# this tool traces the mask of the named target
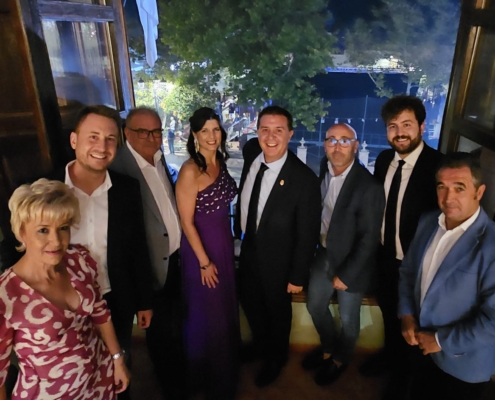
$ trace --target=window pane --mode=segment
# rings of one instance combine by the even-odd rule
[[[103,104],[116,108],[116,97],[115,74],[111,57],[110,42],[107,23],[57,21],[43,20],[43,30],[47,46],[59,104],[60,107],[78,107],[84,104]]]
[[[484,127],[491,128],[494,126],[495,118],[495,33],[483,30],[480,35],[478,45],[476,51],[477,52],[470,81],[466,103],[465,118],[474,122]]]

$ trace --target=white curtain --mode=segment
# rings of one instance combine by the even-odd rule
[[[158,37],[158,19],[157,0],[136,0],[140,18],[144,33],[144,37],[146,54],[146,60],[149,66],[153,67],[157,58],[157,52],[156,41]]]

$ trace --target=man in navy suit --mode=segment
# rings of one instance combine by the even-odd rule
[[[291,294],[300,292],[306,283],[317,242],[320,222],[320,205],[318,180],[315,174],[287,148],[293,133],[293,122],[291,114],[279,106],[270,106],[263,109],[258,118],[258,139],[256,144],[246,144],[243,151],[245,161],[242,173],[236,217],[236,233],[239,238],[244,231],[244,236],[241,248],[239,272],[239,293],[241,303],[251,328],[254,346],[265,361],[256,379],[256,384],[260,387],[269,385],[277,378],[287,360],[292,317]]]
[[[400,269],[398,314],[402,324],[402,334],[408,344],[419,347],[423,354],[413,369],[412,399],[444,399],[475,400],[481,398],[486,384],[495,370],[495,225],[479,205],[486,186],[481,183],[481,170],[479,162],[473,155],[466,153],[453,153],[445,157],[436,175],[438,202],[441,212],[428,213],[421,220],[414,238]]]
[[[336,124],[327,131],[324,146],[326,156],[321,175],[321,191],[322,211],[319,247],[311,270],[307,306],[320,337],[321,346],[303,358],[302,367],[307,370],[316,369],[315,382],[319,385],[329,384],[336,380],[347,367],[360,332],[360,312],[362,300],[368,288],[376,254],[380,241],[380,233],[385,203],[383,186],[355,158],[359,145],[355,130],[347,124]],[[339,304],[339,312],[342,328],[338,336],[329,306],[330,300],[336,291]]]

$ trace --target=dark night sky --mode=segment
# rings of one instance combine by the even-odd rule
[[[355,19],[360,18],[366,19],[371,17],[371,8],[379,2],[379,0],[329,0],[328,5],[328,9],[333,16],[334,20],[333,22],[334,28],[341,29],[349,27]]]
[[[328,0],[328,9],[334,18],[331,22],[332,29],[341,29],[349,27],[356,18],[367,18],[371,17],[371,8],[381,0]],[[126,18],[137,19],[138,15],[136,4],[136,0],[125,0],[125,10]]]

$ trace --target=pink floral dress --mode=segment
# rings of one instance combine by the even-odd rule
[[[94,326],[110,321],[110,313],[96,283],[97,265],[84,247],[76,245],[69,247],[63,260],[71,277],[71,282],[81,299],[80,307],[74,312],[58,308],[25,283],[10,268],[0,276],[0,385],[5,384],[12,348],[16,351],[19,362],[20,373],[12,396],[12,400],[80,400],[84,399],[99,400],[117,399],[114,391],[112,358]]]

